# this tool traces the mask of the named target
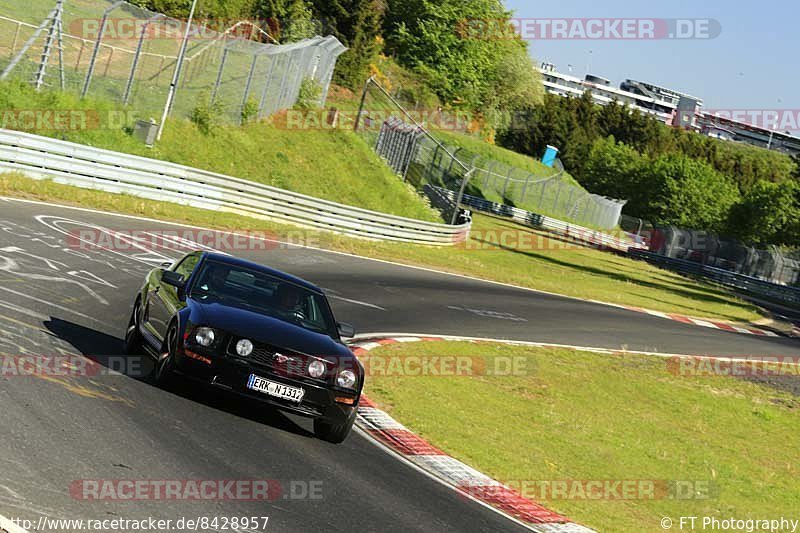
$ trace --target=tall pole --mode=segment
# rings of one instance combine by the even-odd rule
[[[370,77],[365,83],[359,107],[354,126],[354,131],[357,132],[360,124],[361,118],[364,109],[364,105],[369,87],[375,77]]]
[[[455,225],[459,211],[459,207],[463,199],[464,193],[466,186],[473,174],[475,170],[474,166],[464,175],[457,197],[455,201],[454,209],[451,220],[451,225]]]
[[[97,37],[85,79],[81,95],[81,99],[87,96],[93,75],[98,55],[101,47],[103,36],[105,31],[108,18],[110,13],[124,3],[123,1],[117,1],[104,11]]]
[[[56,17],[58,13],[58,6],[50,12],[50,13],[44,21],[40,25],[33,34],[26,42],[18,53],[0,74],[0,81],[6,79],[11,72],[12,72],[44,30]]]
[[[156,139],[158,141],[161,139],[164,127],[173,102],[177,85],[179,80],[181,69],[187,46],[192,23],[197,4],[197,0],[193,0],[186,29],[183,38],[173,77],[171,82],[167,99],[163,112]]]
[[[61,19],[63,11],[63,0],[58,0],[57,4],[55,17],[51,24],[42,54],[40,64],[36,74],[35,83],[36,90],[39,91],[43,85],[47,67],[53,47],[58,38],[58,21]]]

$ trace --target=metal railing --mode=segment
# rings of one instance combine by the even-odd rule
[[[467,239],[470,228],[469,223],[456,226],[415,220],[336,203],[245,180],[171,163],[96,148],[21,132],[0,129],[0,171],[17,172],[39,179],[48,178],[58,183],[115,193],[122,193],[144,198],[268,219],[365,238],[440,246],[452,246]]]
[[[645,244],[615,237],[606,233],[566,222],[506,205],[493,202],[480,198],[464,194],[461,200],[461,205],[483,212],[512,219],[523,224],[539,229],[545,230],[578,242],[605,250],[611,250],[619,252],[627,252],[632,249],[642,249],[647,248]],[[449,202],[455,202],[457,194],[452,191],[444,188],[428,185],[425,190],[429,197],[442,198]]]
[[[726,286],[752,294],[763,296],[789,303],[800,304],[800,288],[782,285],[770,282],[692,261],[668,257],[643,250],[633,249],[628,252],[632,258],[646,261],[651,264],[680,273],[701,277]]]

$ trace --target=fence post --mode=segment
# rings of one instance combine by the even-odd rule
[[[507,191],[509,183],[510,180],[514,170],[515,169],[511,168],[506,175],[506,179],[505,180],[503,189],[502,198],[503,202],[505,203],[507,196]]]
[[[264,110],[269,89],[271,85],[272,79],[277,61],[274,55],[270,55],[270,69],[267,74],[267,78],[263,89],[259,105],[258,116],[260,118],[264,116]]]
[[[131,71],[126,87],[123,99],[123,103],[127,105],[129,102],[130,95],[135,77],[136,72],[140,58],[147,29],[152,22],[164,16],[165,15],[159,13],[147,20],[143,25],[133,60]]]
[[[486,176],[484,180],[483,188],[486,189],[488,188],[490,180],[491,180],[494,169],[496,165],[496,161],[491,160],[487,166],[487,168],[485,171]]]
[[[18,40],[20,31],[22,26],[22,22],[17,22],[17,24],[11,46],[10,52],[12,55],[15,51]]]
[[[254,76],[259,56],[258,54],[254,54],[253,57],[246,82],[241,106],[240,117],[240,123],[242,123],[242,116],[248,100],[252,82],[253,76]]]
[[[539,210],[541,211],[543,207],[546,191],[550,180],[548,179],[549,180],[544,180],[542,183],[542,189],[539,204]]]
[[[554,197],[554,201],[552,213],[553,215],[557,215],[559,214],[558,209],[558,201],[559,201],[563,186],[563,182],[559,179],[555,199]]]
[[[354,132],[357,132],[360,124],[361,118],[364,108],[366,98],[368,90],[370,84],[373,80],[372,75],[365,83],[362,94],[357,115],[354,126]]]
[[[214,87],[212,91],[211,98],[211,104],[214,104],[220,87],[223,73],[225,65],[227,60],[228,54],[228,46],[229,45],[225,44],[223,50],[223,54],[220,62],[220,66],[217,75]]]
[[[109,14],[126,2],[119,0],[106,9],[103,15],[95,44],[84,84],[81,94],[81,98],[86,98],[92,79],[97,58],[101,45],[106,26],[107,21]]]
[[[29,49],[38,38],[42,31],[46,28],[48,23],[55,19],[57,15],[58,6],[52,10],[48,16],[37,28],[33,35],[28,39],[19,52],[11,61],[0,74],[0,80],[4,80],[13,71],[16,66],[22,59]]]
[[[569,195],[567,201],[565,205],[565,213],[567,217],[573,216],[572,214],[574,211],[574,207],[577,206],[577,203],[573,205],[572,200],[574,196],[575,188],[570,186],[569,189]]]
[[[451,225],[456,225],[457,216],[459,211],[459,207],[462,201],[464,193],[467,183],[475,170],[474,166],[473,168],[466,172],[462,180],[458,195],[455,201],[454,208],[451,220]]]
[[[525,182],[522,189],[521,197],[519,202],[520,204],[524,204],[528,186],[529,182],[529,181],[532,176],[531,174],[527,174],[525,180]]]

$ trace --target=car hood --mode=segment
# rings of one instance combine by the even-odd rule
[[[197,313],[195,323],[222,330],[231,334],[299,353],[318,356],[353,356],[348,348],[326,335],[314,332],[268,316],[247,310],[218,303],[203,303],[190,297],[187,302]]]

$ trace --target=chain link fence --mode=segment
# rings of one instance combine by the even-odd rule
[[[665,257],[686,260],[775,283],[787,285],[800,285],[800,251],[787,251],[774,246],[762,250],[747,246],[733,239],[729,239],[707,232],[686,230],[674,227],[665,227],[652,230],[649,238],[651,251]]]
[[[437,138],[436,128],[448,124],[449,133],[453,133],[453,128],[465,128],[454,133],[466,133],[467,121],[443,118],[444,112],[440,109],[425,111],[409,111],[391,94],[373,80],[366,84],[363,104],[356,129],[376,150],[402,178],[423,192],[428,184],[569,222],[601,229],[616,228],[625,202],[591,194],[577,184],[562,169],[553,169],[544,166],[534,171],[521,169],[469,151],[462,147],[445,143]]]
[[[0,3],[0,66],[4,77],[29,81],[39,87],[59,88],[85,95],[98,96],[128,105],[146,117],[161,117],[186,29],[186,23],[121,1],[84,0],[31,0],[26,2],[5,0]],[[347,49],[334,37],[316,37],[285,45],[271,44],[269,36],[254,23],[246,21],[218,21],[198,20],[189,30],[187,48],[172,110],[179,116],[188,116],[201,103],[213,104],[226,119],[237,122],[247,118],[263,117],[294,105],[305,80],[312,80],[321,88],[320,105],[324,105],[337,59]]]

